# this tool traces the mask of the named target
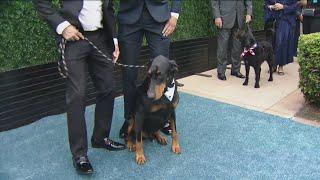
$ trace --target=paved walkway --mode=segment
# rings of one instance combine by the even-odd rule
[[[298,63],[295,62],[285,66],[285,76],[280,76],[276,73],[274,73],[274,82],[268,82],[268,67],[265,62],[262,66],[260,85],[260,89],[254,89],[255,75],[253,68],[250,69],[249,86],[242,86],[244,79],[240,79],[230,75],[230,69],[226,71],[227,81],[222,81],[217,79],[217,74],[216,69],[200,73],[213,76],[211,78],[197,75],[190,76],[179,80],[179,82],[183,83],[185,86],[179,89],[183,92],[192,94],[227,103],[258,111],[267,113],[287,118],[307,124],[320,127],[319,123],[305,119],[295,117],[295,115],[304,105],[305,101],[303,95],[298,87],[299,77],[298,71],[299,67]],[[245,73],[244,67],[242,65],[241,71],[244,75]]]

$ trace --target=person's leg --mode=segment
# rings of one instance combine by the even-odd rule
[[[89,54],[90,50],[89,44],[82,40],[80,41],[72,42],[68,42],[66,46],[65,53],[66,62],[68,70],[68,77],[66,83],[66,93],[67,115],[68,127],[69,143],[73,158],[77,158],[81,156],[87,156],[87,134],[85,118],[84,114],[85,110],[85,98],[87,75],[86,77],[87,68],[87,64],[86,60]]]
[[[293,60],[293,49],[294,41],[293,43],[294,35],[293,30],[294,30],[291,25],[291,24],[286,21],[279,21],[278,24],[277,28],[275,54],[276,62],[278,66],[279,64],[278,70],[278,74],[280,75],[284,75],[284,71],[283,69],[285,65],[292,62]]]
[[[144,18],[143,28],[146,38],[149,47],[151,52],[151,58],[154,58],[160,55],[162,55],[168,58],[169,58],[170,40],[170,38],[168,37],[163,36],[162,31],[165,25],[165,23],[160,23],[155,21],[150,14],[148,10],[143,11],[143,20]]]
[[[154,20],[151,16],[148,11],[144,11],[143,16],[144,20],[144,24],[143,25],[146,38],[149,47],[151,52],[151,57],[152,59],[160,55],[162,55],[168,58],[169,60],[170,38],[166,37],[162,35],[162,31],[165,25],[165,23],[159,23],[155,21]],[[161,131],[167,135],[171,133],[173,131],[171,131],[169,122],[167,122]],[[178,81],[177,84],[178,86]]]
[[[151,58],[154,58],[160,55],[162,55],[168,58],[169,60],[169,55],[170,39],[167,37],[163,37],[163,36],[153,32],[147,31],[146,32],[146,37],[148,44],[149,47],[151,51]]]
[[[166,23],[159,23],[154,20],[151,16],[148,11],[144,13],[144,25],[143,23],[144,30],[144,34],[145,32],[147,42],[151,52],[151,58],[154,58],[160,55],[162,55],[170,59],[170,38],[168,37],[163,36],[162,31],[163,30]],[[177,81],[176,80],[176,85],[179,87],[185,86]]]
[[[137,65],[141,47],[143,36],[143,32],[141,29],[140,21],[136,22],[138,23],[132,25],[128,25],[120,24],[119,27],[119,41],[120,49],[121,53],[120,54],[122,63],[132,65]],[[124,115],[125,121],[120,131],[119,136],[123,137],[126,130],[127,121],[131,118],[133,112],[134,104],[134,97],[136,89],[137,84],[138,68],[123,68],[123,82],[124,104]]]
[[[227,61],[227,56],[229,41],[231,30],[229,29],[218,29],[217,42],[217,70],[218,76],[221,75],[225,76],[226,67],[228,62]]]
[[[98,51],[92,48],[92,50],[88,60],[89,71],[97,93],[96,98],[95,116],[94,127],[92,138],[92,141],[99,142],[103,142],[106,137],[108,138],[109,136],[112,120],[113,111],[114,103],[115,90],[114,89],[115,85],[114,80],[114,66],[111,61],[109,61],[102,56]],[[101,30],[100,32],[90,33],[86,35],[102,52],[111,58],[111,47],[107,47],[107,42],[105,42],[105,38]]]
[[[236,33],[238,29],[238,27],[236,26],[232,28],[231,33],[231,37],[230,37],[232,41],[231,52],[231,57],[232,63],[231,74],[236,76],[240,78],[244,78],[244,76],[240,73],[241,63],[241,57],[240,59],[241,51],[241,45],[240,41],[236,38]]]

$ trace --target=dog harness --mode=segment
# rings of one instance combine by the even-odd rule
[[[175,87],[175,83],[174,78],[171,83],[172,84],[169,84],[165,93],[164,94],[166,98],[170,101],[172,101],[173,97],[174,97]]]
[[[254,56],[255,54],[254,50],[257,46],[257,43],[256,43],[251,47],[249,49],[245,48],[244,49],[241,55],[242,58],[249,54],[250,55]]]

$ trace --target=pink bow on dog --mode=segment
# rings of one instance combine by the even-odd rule
[[[255,54],[255,52],[253,51],[257,46],[256,42],[253,46],[248,49],[244,48],[244,50],[241,55],[241,57],[243,57],[249,53],[250,54],[254,56]]]

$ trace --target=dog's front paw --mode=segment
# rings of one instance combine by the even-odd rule
[[[171,149],[173,153],[178,154],[182,153],[181,152],[181,150],[179,144],[175,144],[177,145],[172,145],[172,149]]]
[[[247,86],[248,85],[248,81],[246,81],[242,84],[245,86]]]
[[[145,163],[146,161],[144,154],[143,153],[141,154],[136,154],[136,163],[139,165],[141,165]]]
[[[136,147],[135,148],[135,144],[130,141],[130,143],[128,140],[127,145],[128,151],[132,152],[135,151]]]
[[[254,88],[260,88],[260,85],[259,84],[255,84]]]
[[[273,81],[273,78],[269,78],[268,81]]]

